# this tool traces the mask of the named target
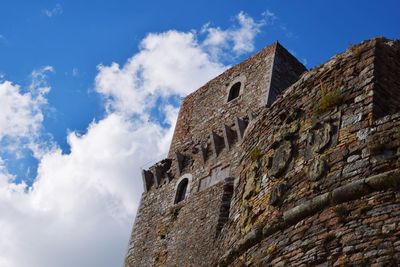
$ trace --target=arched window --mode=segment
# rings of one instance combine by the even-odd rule
[[[188,185],[189,181],[188,178],[184,178],[184,179],[180,181],[177,188],[175,200],[175,204],[180,202],[184,200],[186,198],[187,188],[188,190]]]
[[[237,83],[233,84],[229,91],[228,102],[238,97],[240,93],[241,83],[242,82],[235,82]]]

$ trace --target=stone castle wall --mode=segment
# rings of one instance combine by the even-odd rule
[[[224,185],[221,183],[204,191],[191,195],[184,201],[174,205],[172,201],[174,195],[168,193],[175,192],[174,188],[168,188],[168,185],[163,187],[160,192],[153,194],[147,194],[143,196],[141,203],[147,203],[140,206],[133,231],[135,237],[131,240],[130,249],[126,261],[128,266],[211,266],[212,262],[209,256],[213,254],[213,245],[217,230],[218,220],[220,216],[220,209],[222,202],[222,196],[224,192]]]
[[[304,69],[281,46],[272,46],[229,70],[186,98],[183,102],[170,151],[170,159],[157,164],[144,173],[146,187],[135,223],[126,259],[126,266],[342,266],[348,264],[387,266],[400,263],[400,195],[396,189],[400,184],[400,123],[399,102],[400,43],[378,38],[353,47],[322,65],[296,78]],[[246,89],[234,103],[226,103],[227,89],[235,79],[242,79]],[[177,186],[183,178],[189,178],[190,182],[186,199],[175,205]],[[276,101],[268,104],[268,98],[262,96],[272,96]],[[284,93],[277,94],[294,82]]]
[[[397,73],[400,69],[391,69],[378,78],[375,74],[386,64],[394,59],[389,56],[399,52],[400,43],[376,39],[352,48],[348,51],[333,58],[322,66],[307,73],[278,99],[270,109],[264,111],[253,125],[247,129],[247,137],[242,144],[245,155],[241,163],[244,169],[240,174],[241,179],[231,206],[231,220],[224,230],[226,234],[220,250],[226,252],[220,261],[220,265],[247,266],[345,266],[351,263],[357,266],[397,266],[400,262],[400,228],[398,215],[400,210],[398,187],[400,179],[398,170],[400,166],[400,114],[396,113],[381,117],[383,112],[377,112],[375,104],[393,103],[399,99],[383,99],[382,93],[390,92],[393,96],[400,92]],[[390,171],[396,170],[379,178],[382,185],[374,186],[373,182],[368,183],[363,179]],[[321,110],[324,100],[332,103],[331,107]],[[259,157],[253,159],[251,151],[258,151]],[[390,51],[381,52],[383,46]],[[389,55],[386,59],[381,55]]]

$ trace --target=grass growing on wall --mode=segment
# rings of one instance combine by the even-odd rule
[[[341,93],[339,89],[328,91],[326,89],[322,89],[322,95],[319,101],[315,104],[314,109],[314,114],[319,115],[327,111],[336,106],[340,105],[341,101]]]
[[[361,58],[361,54],[362,56],[363,51],[362,47],[359,45],[355,45],[350,43],[349,45],[349,49],[353,55],[357,60],[360,60]]]

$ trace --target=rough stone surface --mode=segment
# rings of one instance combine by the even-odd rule
[[[286,169],[291,158],[292,154],[292,145],[290,141],[284,141],[276,150],[273,156],[271,169],[270,169],[268,174],[271,176],[278,176],[282,174]]]
[[[322,65],[302,74],[304,67],[279,45],[269,47],[210,81],[183,101],[169,155],[170,161],[158,164],[143,173],[145,188],[135,222],[125,262],[125,267],[142,266],[375,266],[400,266],[400,42],[377,38],[351,47]],[[189,191],[184,201],[174,204],[177,182],[186,175],[192,177]],[[323,113],[315,113],[321,100],[328,91],[340,92],[339,102],[329,103]],[[243,84],[239,97],[227,103],[229,87],[239,81]],[[174,158],[177,152],[181,156],[179,161]],[[280,185],[286,185],[286,190],[279,190]]]
[[[331,124],[327,123],[324,123],[321,127],[315,131],[314,130],[313,141],[313,151],[317,153],[321,153],[328,146],[331,141],[332,132],[332,128]]]
[[[327,166],[325,160],[320,159],[316,159],[314,160],[313,160],[310,166],[308,171],[309,179],[312,181],[316,181],[320,179],[325,173],[327,169]]]
[[[287,185],[283,183],[276,186],[272,189],[270,199],[269,204],[273,206],[278,206],[283,202],[284,196],[284,195],[288,189]]]

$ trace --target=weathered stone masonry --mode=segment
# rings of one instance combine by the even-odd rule
[[[180,112],[168,158],[142,173],[145,189],[134,226],[125,262],[126,266],[351,266],[396,266],[400,264],[400,132],[400,42],[377,38],[351,47],[345,52],[335,56],[321,66],[308,71],[279,44],[272,45],[220,75],[184,99]],[[237,98],[227,101],[233,85],[241,87]],[[184,193],[184,200],[176,203],[178,193]]]

